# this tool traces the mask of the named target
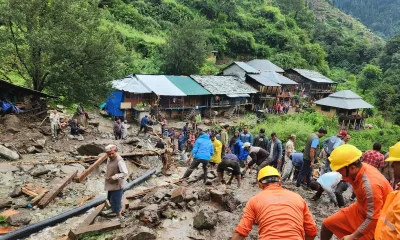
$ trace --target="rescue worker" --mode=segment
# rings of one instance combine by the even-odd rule
[[[343,182],[342,177],[340,173],[336,172],[329,172],[322,175],[315,181],[311,183],[310,188],[315,191],[317,191],[317,192],[312,198],[313,202],[319,199],[324,191],[326,191],[331,201],[332,202],[333,202],[335,206],[344,207],[345,205],[344,199],[342,194],[348,189],[348,185],[344,180]]]
[[[343,180],[351,184],[357,198],[356,202],[332,215],[324,220],[321,230],[321,240],[326,240],[330,239],[334,233],[339,239],[350,240],[355,239],[366,240],[370,240],[374,237],[374,233],[378,218],[387,196],[393,190],[389,183],[381,173],[375,167],[361,163],[362,152],[353,145],[347,144],[338,147],[332,152],[329,158],[330,166],[333,171],[339,172],[342,176]]]
[[[230,185],[234,177],[236,177],[238,185],[236,186],[240,187],[241,186],[241,182],[240,165],[239,163],[240,161],[236,155],[232,154],[226,154],[223,158],[221,163],[219,164],[218,165],[217,170],[218,180],[217,184],[225,183],[224,178],[223,180],[224,174],[224,172],[227,171],[232,173],[227,185]]]
[[[250,173],[251,175],[253,165],[255,164],[259,166],[258,167],[257,169],[259,170],[266,166],[271,162],[268,161],[269,153],[267,151],[260,147],[257,147],[251,146],[249,142],[246,142],[244,145],[244,149],[249,152],[249,157],[250,155],[251,160],[246,166],[243,172],[242,173],[242,178],[246,173],[249,168],[251,168]]]
[[[400,239],[400,192],[399,190],[400,186],[399,182],[396,188],[397,190],[392,192],[387,196],[386,201],[380,215],[375,232],[374,240],[396,240]],[[389,158],[386,159],[386,162],[389,162],[394,171],[395,179],[400,179],[400,141],[393,146],[389,150]]]
[[[121,211],[121,205],[123,193],[123,187],[126,183],[126,179],[125,179],[128,175],[128,170],[124,161],[121,156],[117,153],[117,149],[115,145],[109,145],[104,148],[108,156],[107,162],[107,166],[105,184],[105,191],[107,191],[107,198],[109,201],[111,206],[112,212],[116,214],[116,217],[122,218]]]
[[[220,163],[221,161],[222,144],[218,139],[217,141],[216,136],[214,133],[211,137],[211,141],[213,145],[214,149],[214,153],[211,158],[210,163],[211,166],[215,166],[215,165]]]
[[[281,177],[277,169],[271,166],[266,166],[259,171],[257,179],[259,188],[263,190],[250,199],[247,203],[240,222],[234,231],[232,240],[241,240],[246,238],[252,229],[252,226],[256,221],[258,225],[258,240],[305,239],[314,239],[317,234],[317,227],[308,208],[307,204],[303,198],[298,194],[285,189],[281,187]]]

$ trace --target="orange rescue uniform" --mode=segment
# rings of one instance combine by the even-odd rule
[[[349,182],[352,186],[355,194],[357,198],[357,202],[353,203],[348,207],[341,210],[323,221],[324,226],[328,228],[331,232],[341,239],[345,236],[353,233],[357,230],[363,234],[360,240],[368,240],[373,239],[376,225],[382,208],[388,194],[393,190],[389,183],[381,173],[376,168],[365,163],[363,163],[361,168],[354,181]]]
[[[246,205],[244,213],[238,226],[236,227],[235,232],[247,237],[249,233],[252,229],[252,225],[256,222],[258,223],[258,228],[259,240],[270,240],[279,239],[296,240],[305,239],[305,234],[308,236],[317,236],[317,228],[312,216],[304,199],[299,195],[295,193],[278,186],[269,186],[261,192],[250,199]]]
[[[381,212],[380,218],[378,220],[377,226],[375,232],[375,240],[396,240],[400,239],[400,190],[391,192],[387,197],[385,204]],[[399,186],[400,188],[400,183]]]

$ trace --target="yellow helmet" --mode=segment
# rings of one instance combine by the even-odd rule
[[[275,176],[281,178],[281,176],[276,168],[275,168],[271,166],[267,166],[263,168],[258,172],[258,175],[257,180],[259,181],[264,178],[266,177]]]
[[[348,144],[344,145],[342,145],[333,150],[329,158],[328,158],[330,162],[330,166],[333,171],[336,171],[353,163],[360,159],[362,155],[362,153],[359,149],[352,145]]]
[[[389,152],[389,157],[384,161],[391,162],[396,161],[400,161],[400,142],[397,142],[394,146],[390,147]]]

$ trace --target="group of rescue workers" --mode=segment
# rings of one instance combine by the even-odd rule
[[[364,240],[385,240],[400,239],[400,194],[397,182],[400,178],[400,142],[391,147],[385,161],[392,167],[394,174],[394,180],[390,183],[378,169],[371,163],[363,160],[363,153],[353,145],[347,144],[346,138],[348,134],[343,130],[323,142],[323,150],[326,154],[324,173],[316,181],[312,181],[312,174],[319,155],[320,143],[319,139],[327,134],[326,129],[322,128],[308,137],[303,152],[296,152],[294,148],[296,137],[293,133],[284,148],[284,162],[280,160],[283,153],[282,144],[275,133],[271,133],[271,141],[265,135],[265,130],[261,128],[260,135],[253,139],[247,127],[243,132],[235,134],[230,140],[228,135],[229,125],[225,125],[223,130],[217,134],[210,134],[200,131],[191,151],[188,162],[192,161],[182,178],[188,178],[195,169],[201,164],[203,169],[202,179],[206,184],[208,169],[216,167],[218,178],[218,184],[225,184],[224,173],[228,173],[231,177],[226,184],[230,184],[235,177],[240,188],[242,179],[250,168],[250,175],[253,167],[257,166],[257,184],[262,191],[250,199],[245,206],[243,215],[239,224],[234,231],[232,240],[245,239],[252,229],[253,223],[258,225],[258,239],[314,239],[317,235],[318,229],[306,202],[301,196],[282,187],[282,182],[289,180],[294,168],[294,179],[297,187],[302,186],[317,191],[316,195],[310,200],[318,200],[325,190],[334,205],[342,208],[337,212],[323,221],[320,232],[320,240],[326,240],[331,239],[333,235],[345,240],[359,239]],[[117,217],[121,217],[121,203],[123,182],[128,173],[124,161],[116,151],[116,145],[106,146],[106,151],[109,157],[107,161],[106,188],[112,209]],[[356,201],[347,207],[342,194],[347,188],[351,185]],[[282,178],[280,172],[284,173]]]
[[[346,131],[342,130],[335,136],[328,138],[323,143],[323,150],[326,157],[322,175],[316,181],[312,180],[313,169],[318,160],[320,147],[320,139],[327,134],[327,130],[322,128],[308,137],[302,153],[297,153],[294,149],[294,144],[296,137],[293,133],[285,147],[285,160],[281,162],[282,144],[275,133],[271,133],[271,141],[266,137],[263,128],[255,139],[243,143],[240,139],[240,135],[253,139],[248,131],[237,134],[237,139],[231,139],[229,146],[227,133],[230,127],[226,124],[219,137],[200,132],[199,137],[195,142],[188,162],[194,159],[182,178],[188,178],[195,169],[201,164],[203,169],[203,182],[207,181],[208,167],[212,168],[217,165],[218,184],[225,184],[224,177],[224,171],[232,176],[226,184],[230,184],[235,177],[239,186],[247,171],[257,165],[257,184],[262,191],[247,202],[241,221],[234,231],[233,240],[244,239],[252,229],[253,224],[258,224],[258,231],[259,239],[314,239],[317,234],[317,227],[308,208],[306,201],[299,195],[282,187],[282,182],[290,178],[293,168],[295,168],[294,177],[297,187],[302,186],[317,191],[312,200],[318,200],[325,190],[334,206],[342,207],[339,211],[323,221],[320,233],[320,240],[326,240],[331,239],[333,235],[345,240],[357,239],[366,240],[374,239],[381,240],[400,239],[400,194],[398,190],[393,192],[393,188],[397,189],[400,185],[394,181],[390,183],[377,168],[363,161],[363,153],[354,146],[347,143],[350,138]],[[400,180],[400,141],[396,145],[392,146],[385,161],[390,163],[394,171],[394,179]],[[343,192],[347,190],[350,184],[357,201],[344,208],[345,202]],[[264,145],[260,147],[260,138]],[[284,173],[282,178],[280,172]]]

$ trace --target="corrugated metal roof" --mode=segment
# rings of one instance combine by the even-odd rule
[[[277,83],[271,80],[265,76],[264,75],[254,74],[248,74],[248,76],[261,84],[265,86],[277,87],[282,86]]]
[[[359,109],[372,108],[374,107],[370,104],[364,101],[360,96],[349,90],[343,90],[345,91],[340,91],[336,93],[332,94],[325,98],[319,100],[315,102],[316,104],[321,105],[327,106],[344,109]]]
[[[227,96],[231,98],[242,97],[250,97],[250,95],[248,94],[227,94]]]
[[[253,88],[247,84],[239,80],[239,78],[235,76],[209,76],[191,75],[190,77],[192,78],[206,89],[213,94],[225,94],[223,95],[232,94],[250,94],[258,92]]]
[[[191,78],[186,76],[174,76],[166,75],[167,78],[177,87],[188,96],[193,95],[211,95],[211,93],[204,88],[198,83]]]
[[[249,65],[258,70],[262,72],[279,72],[283,73],[284,71],[284,70],[270,61],[265,59],[255,59],[248,62],[246,63]]]
[[[112,81],[112,86],[116,89],[132,93],[151,93],[152,91],[150,90],[140,82],[133,76],[129,76],[125,78],[120,80],[116,80]]]
[[[0,85],[1,85],[5,86],[5,90],[6,94],[7,94],[15,92],[12,90],[14,89],[25,92],[28,94],[43,97],[58,98],[57,96],[51,95],[35,90],[17,85],[14,84],[2,79],[0,79]]]
[[[302,69],[292,69],[304,77],[305,77],[315,82],[320,83],[337,83],[328,78],[318,72],[312,70]]]
[[[144,85],[149,89],[156,94],[160,96],[185,96],[187,95],[183,92],[172,83],[166,76],[162,75],[136,75],[136,78]]]
[[[298,83],[276,72],[262,72],[261,75],[265,76],[265,77],[274,82],[283,85],[298,85]]]
[[[259,71],[251,66],[247,64],[244,62],[235,62],[230,65],[234,64],[238,65],[241,68],[247,73],[259,73]]]

